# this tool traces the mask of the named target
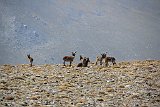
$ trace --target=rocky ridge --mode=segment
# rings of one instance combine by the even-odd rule
[[[20,107],[24,106],[33,107],[159,107],[160,103],[160,61],[152,60],[147,60],[145,61],[141,61],[121,62],[114,66],[106,67],[100,66],[96,66],[93,64],[89,64],[89,67],[79,68],[74,65],[72,67],[60,65],[51,65],[47,64],[43,65],[35,65],[31,68],[28,64],[12,65],[0,65],[0,103],[1,107]]]

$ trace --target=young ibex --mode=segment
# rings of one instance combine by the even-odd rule
[[[105,66],[108,66],[108,62],[112,62],[113,65],[117,64],[116,63],[116,59],[113,57],[106,57],[105,60]]]
[[[63,63],[65,67],[65,62],[70,62],[70,67],[75,57],[76,53],[77,52],[72,52],[72,56],[64,56],[63,59],[64,63]]]
[[[80,61],[84,60],[83,59],[82,55],[80,55]]]
[[[106,55],[105,62],[105,66],[108,66],[108,62],[112,62],[113,65],[117,64],[116,63],[116,59],[113,57],[107,57]],[[106,53],[107,53],[107,52],[106,51]]]
[[[89,62],[90,62],[90,59],[88,58],[84,58],[82,63],[82,67],[87,67]]]
[[[106,57],[106,54],[104,53],[102,54],[100,55],[102,56],[97,56],[95,64],[96,66],[98,63],[99,61],[101,66],[102,64],[103,59],[107,58]]]
[[[83,58],[81,54],[80,56],[80,60],[81,62],[76,66],[78,67],[82,67]]]
[[[32,67],[33,62],[33,58],[29,55],[31,54],[27,55],[28,58],[30,62],[30,66]]]
[[[88,66],[88,62],[90,62],[89,58],[84,57],[84,59],[80,54],[80,61],[83,61],[76,66],[79,67],[87,67]]]

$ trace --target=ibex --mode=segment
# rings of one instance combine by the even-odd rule
[[[78,67],[82,67],[83,58],[81,54],[80,56],[80,60],[81,62],[76,66]]]
[[[30,62],[30,66],[32,67],[33,62],[33,58],[29,55],[31,54],[27,55],[28,58]]]
[[[116,59],[113,57],[107,57],[106,55],[105,62],[105,66],[108,66],[108,62],[112,62],[113,65],[117,64],[116,63]],[[107,53],[107,52],[106,51],[106,53]]]
[[[98,63],[99,61],[101,66],[102,64],[103,59],[107,58],[106,57],[106,54],[104,53],[102,54],[100,55],[102,56],[97,56],[95,64],[96,66]]]
[[[72,56],[64,56],[63,59],[64,63],[63,63],[65,67],[65,62],[70,62],[70,67],[75,57],[76,53],[77,52],[72,52]]]
[[[112,62],[113,65],[117,64],[116,63],[116,59],[113,57],[106,57],[105,60],[105,66],[108,66],[108,62]]]
[[[80,56],[80,60],[81,62],[83,58],[81,54]]]
[[[78,67],[82,67],[83,58],[81,54],[79,57],[80,62],[81,61],[77,66]]]
[[[88,62],[90,62],[89,58],[84,57],[84,59],[80,54],[80,60],[83,61],[76,66],[79,67],[87,67],[88,66]]]
[[[83,58],[82,67],[87,67],[88,66],[88,62],[90,62],[90,59],[89,58],[85,58],[84,60]]]

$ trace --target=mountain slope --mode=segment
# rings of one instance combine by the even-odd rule
[[[34,57],[37,64],[50,63],[62,63],[62,57],[67,54],[69,55],[71,52],[76,50],[78,51],[78,55],[82,54],[89,57],[93,60],[95,59],[95,55],[108,51],[110,56],[114,56],[119,60],[147,59],[159,59],[160,50],[159,45],[160,47],[160,35],[159,37],[160,29],[160,15],[159,11],[160,7],[160,3],[159,0],[134,0],[130,1],[126,0],[87,0],[83,1],[65,0],[55,0],[53,1],[49,0],[45,1],[41,0],[1,0],[0,5],[0,39],[0,49],[4,51],[0,51],[0,64],[11,63],[11,64],[18,63],[27,63],[25,55],[29,53]]]

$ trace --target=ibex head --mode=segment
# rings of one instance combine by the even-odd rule
[[[77,51],[73,52],[72,51],[72,56],[75,56]]]
[[[101,58],[106,58],[106,54],[104,53],[100,55],[103,57]]]
[[[80,60],[84,59],[83,58],[81,54],[80,56]]]
[[[30,54],[29,54],[27,56],[30,60]]]

